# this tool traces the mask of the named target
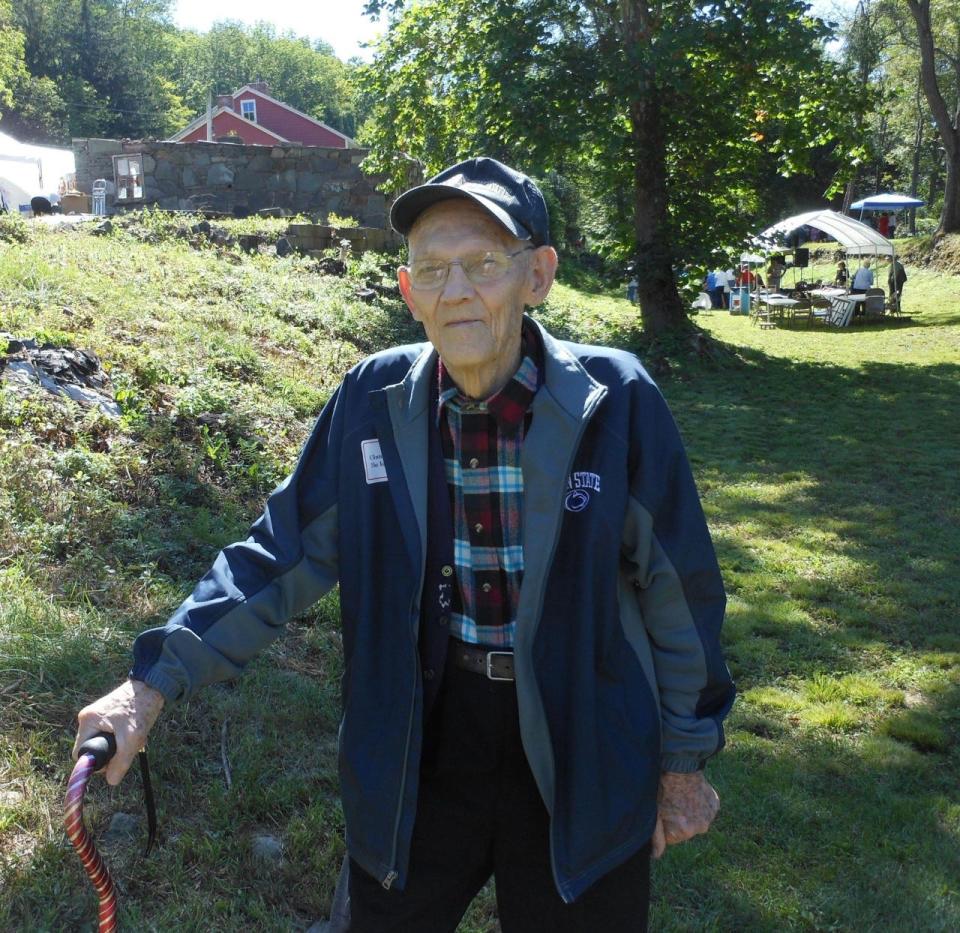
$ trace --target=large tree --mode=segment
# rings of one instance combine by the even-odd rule
[[[955,2],[931,4],[931,0],[906,0],[915,24],[920,58],[920,80],[945,152],[946,162],[946,180],[943,203],[937,235],[960,232],[960,109],[957,98],[960,85],[960,9]],[[933,18],[934,11],[938,19],[935,29]]]
[[[626,214],[630,229],[619,234],[638,264],[641,310],[645,327],[652,335],[687,325],[685,306],[678,293],[675,272],[678,261],[709,261],[711,248],[739,241],[757,214],[780,206],[764,204],[762,181],[807,169],[812,154],[834,147],[855,103],[842,95],[848,85],[823,55],[824,23],[808,17],[802,0],[758,0],[714,3],[581,0],[373,0],[368,12],[391,11],[394,17],[365,81],[373,113],[366,137],[375,149],[370,163],[379,170],[402,169],[399,151],[421,158],[431,171],[458,157],[481,152],[514,160],[539,174],[551,169],[580,174],[613,206],[611,225]]]
[[[23,123],[35,125],[40,136],[58,126],[62,142],[72,136],[163,136],[180,126],[188,115],[167,74],[171,68],[173,27],[170,21],[171,0],[13,0],[14,19],[25,37],[25,62],[31,78],[43,83],[25,87],[14,102],[14,112]],[[56,119],[58,110],[65,120]]]

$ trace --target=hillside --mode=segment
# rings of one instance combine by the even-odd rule
[[[698,323],[737,354],[727,366],[686,366],[662,384],[689,448],[730,596],[725,641],[741,696],[729,722],[727,750],[709,768],[724,805],[709,836],[673,850],[656,868],[653,928],[660,930],[953,929],[960,926],[960,818],[955,779],[960,763],[960,578],[955,569],[960,546],[960,279],[908,264],[907,321],[889,326],[763,330],[723,312],[701,314]],[[181,230],[184,222],[149,212],[104,234],[33,227],[23,241],[0,225],[0,331],[18,340],[91,351],[105,370],[120,417],[56,400],[46,392],[0,391],[0,877],[0,929],[88,930],[96,903],[59,826],[76,710],[124,677],[134,633],[165,620],[222,546],[243,533],[269,491],[288,471],[314,419],[347,368],[373,350],[421,335],[391,286],[396,257],[369,255],[349,262],[345,276],[325,274],[316,260],[253,252]],[[117,836],[104,848],[121,886],[124,929],[298,930],[325,914],[343,851],[336,768],[340,659],[336,593],[305,615],[241,678],[163,715],[150,748],[160,811],[160,846],[143,860],[140,836]],[[617,295],[560,284],[539,314],[559,335],[629,346],[637,344],[636,311]],[[96,781],[87,812],[98,835],[118,813],[142,813],[139,781],[133,774],[116,790]],[[495,903],[488,893],[461,927],[467,933],[494,931]],[[227,232],[279,234],[286,221],[230,221]],[[283,857],[264,861],[253,852],[258,835],[282,841]]]

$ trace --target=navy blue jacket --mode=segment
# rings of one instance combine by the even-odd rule
[[[735,694],[718,645],[725,603],[722,581],[681,439],[665,402],[635,357],[624,352],[557,341],[541,329],[545,353],[544,372],[522,451],[524,563],[515,642],[517,689],[523,747],[551,819],[551,856],[558,892],[568,902],[647,843],[655,824],[660,770],[692,772],[723,745],[722,723]],[[405,886],[417,797],[424,696],[418,639],[427,556],[430,388],[437,354],[426,344],[395,348],[369,357],[349,372],[322,413],[293,473],[272,495],[247,539],[226,548],[165,627],[146,631],[135,641],[133,676],[159,689],[170,702],[189,697],[203,685],[233,677],[295,617],[339,581],[345,670],[338,764],[350,857],[387,885]]]

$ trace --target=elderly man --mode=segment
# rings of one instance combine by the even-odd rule
[[[106,779],[119,782],[165,703],[182,701],[207,683],[232,677],[295,616],[339,581],[345,665],[339,768],[350,869],[341,876],[350,898],[339,928],[355,931],[453,931],[475,894],[493,874],[503,931],[621,931],[646,929],[650,856],[708,829],[719,804],[702,766],[723,744],[721,723],[734,693],[717,641],[725,604],[721,579],[680,437],[659,393],[633,355],[557,341],[523,312],[547,298],[557,267],[544,199],[531,179],[489,158],[457,164],[396,200],[391,221],[409,240],[409,263],[398,271],[401,293],[430,342],[377,353],[350,371],[322,413],[293,473],[272,495],[246,541],[227,547],[167,625],[138,637],[129,681],[81,712],[78,740],[102,728],[117,733],[118,751]]]

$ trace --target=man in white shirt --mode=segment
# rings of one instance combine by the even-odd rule
[[[852,292],[861,292],[873,287],[874,279],[874,273],[870,266],[870,260],[864,260],[863,265],[855,272],[852,282]]]
[[[712,272],[713,280],[713,287],[709,289],[712,307],[716,309],[725,307],[725,295],[729,290],[729,277],[726,271],[718,268]]]

